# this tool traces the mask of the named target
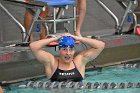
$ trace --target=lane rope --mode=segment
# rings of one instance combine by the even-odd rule
[[[140,88],[140,82],[135,83],[131,82],[127,82],[129,83],[125,82],[116,83],[114,82],[97,82],[93,83],[89,82],[74,82],[70,81],[62,82],[51,82],[35,81],[30,81],[25,85],[19,85],[20,88],[33,88],[48,89],[60,89],[69,88],[80,89],[84,89],[82,88],[87,89],[118,89],[133,88]]]

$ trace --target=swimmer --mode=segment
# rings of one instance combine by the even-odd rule
[[[105,43],[102,41],[94,39],[83,37],[81,37],[69,34],[62,34],[62,35],[54,37],[48,39],[44,39],[33,42],[30,45],[30,47],[33,53],[39,62],[40,62],[44,65],[45,69],[45,73],[48,79],[49,79],[52,81],[70,81],[79,82],[83,80],[85,76],[85,72],[86,64],[89,62],[93,60],[101,53],[105,46]],[[55,56],[46,50],[43,49],[43,47],[52,42],[54,42],[57,41],[59,42],[58,48],[59,46],[59,57]],[[91,47],[85,50],[84,50],[77,54],[75,54],[76,50],[75,49],[75,41],[79,41],[83,43],[87,44]]]

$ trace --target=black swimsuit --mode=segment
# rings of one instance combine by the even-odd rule
[[[56,70],[50,79],[52,82],[55,81],[60,81],[58,82],[64,81],[68,81],[81,82],[83,79],[82,75],[80,73],[76,67],[74,62],[73,62],[75,67],[76,68],[74,68],[70,70],[63,70],[59,69],[59,62],[58,60],[58,65]]]

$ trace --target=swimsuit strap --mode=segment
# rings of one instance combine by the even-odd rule
[[[76,68],[77,68],[75,62],[72,60],[75,67]]]

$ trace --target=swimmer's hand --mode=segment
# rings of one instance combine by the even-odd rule
[[[78,41],[79,40],[81,40],[79,39],[83,37],[76,36],[69,33],[65,33],[60,35],[62,36],[60,37],[65,36],[70,36],[74,38],[74,39]]]

